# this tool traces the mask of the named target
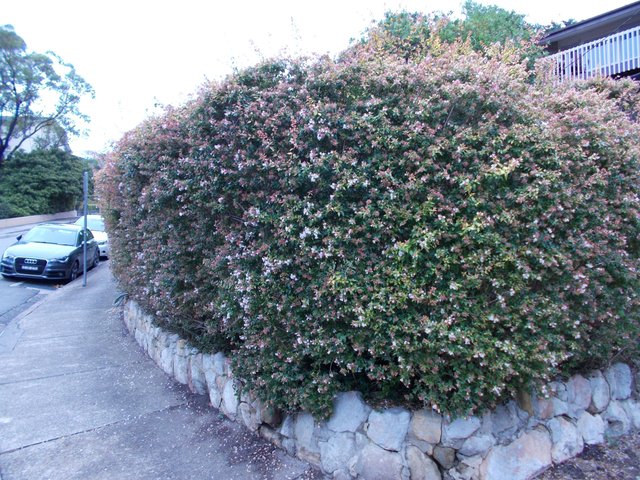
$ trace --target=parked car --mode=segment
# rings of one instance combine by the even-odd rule
[[[87,215],[87,226],[91,231],[99,246],[100,250],[100,256],[107,258],[109,257],[109,246],[108,235],[105,229],[104,220],[102,216],[98,215]],[[84,226],[84,216],[82,216],[74,223],[77,225]]]
[[[37,279],[73,280],[83,271],[83,242],[86,235],[87,243],[87,257],[90,268],[98,266],[100,261],[100,249],[90,230],[84,230],[81,226],[62,224],[43,224],[34,227],[24,235],[17,236],[17,242],[5,250],[0,263],[0,273],[5,277],[13,277]]]

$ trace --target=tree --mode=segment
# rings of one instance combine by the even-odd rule
[[[62,135],[78,133],[77,121],[87,121],[88,117],[80,112],[78,105],[82,97],[86,95],[93,97],[93,89],[82,77],[77,74],[73,66],[65,62],[53,52],[41,53],[28,52],[26,44],[22,38],[16,34],[11,24],[0,27],[0,170],[4,163],[30,139],[37,139],[52,132],[62,132]]]
[[[510,42],[517,44],[525,43],[527,47],[519,50],[524,58],[528,58],[532,69],[536,59],[544,55],[544,50],[532,41],[546,29],[542,26],[526,22],[524,15],[492,5],[482,5],[472,0],[467,0],[462,7],[463,19],[454,19],[448,14],[440,12],[427,15],[418,13],[400,12],[394,13],[388,12],[379,24],[367,32],[361,43],[373,43],[388,51],[402,54],[407,59],[421,60],[439,42],[452,43],[459,40],[468,41],[470,46],[474,51],[483,53],[493,44],[503,44]]]
[[[10,161],[5,164],[3,175],[0,179],[0,218],[7,218],[21,216],[62,212],[74,209],[82,199],[83,171],[89,168],[89,164],[82,159],[62,150],[54,148],[47,150],[35,150],[28,153],[20,151],[13,155]]]
[[[531,40],[542,27],[525,22],[525,16],[514,11],[509,11],[494,5],[482,5],[471,0],[467,0],[463,5],[464,19],[451,21],[441,32],[443,39],[451,41],[456,38],[469,39],[474,50],[479,51],[494,43],[499,43],[503,44],[508,41],[521,41]]]

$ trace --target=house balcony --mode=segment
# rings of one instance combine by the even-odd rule
[[[549,58],[554,77],[560,82],[591,78],[597,76],[605,76],[614,77],[628,76],[640,73],[640,25],[635,27],[553,54]]]

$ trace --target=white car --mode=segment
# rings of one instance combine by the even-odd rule
[[[99,246],[100,256],[107,258],[109,257],[109,245],[108,236],[105,230],[104,221],[103,217],[99,215],[87,215],[87,227],[92,233]],[[74,223],[77,225],[84,225],[84,216],[82,216]]]

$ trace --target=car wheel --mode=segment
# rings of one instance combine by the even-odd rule
[[[71,271],[69,277],[69,281],[72,281],[76,279],[79,273],[79,265],[78,261],[75,261],[71,269]]]
[[[99,249],[96,249],[92,266],[92,268],[95,268],[99,266],[100,262],[100,254]]]

